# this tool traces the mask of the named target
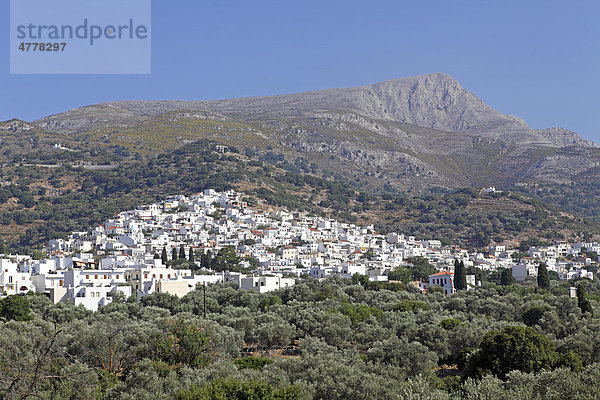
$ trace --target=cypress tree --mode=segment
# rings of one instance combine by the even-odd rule
[[[185,249],[184,246],[181,246],[180,248],[179,255],[179,259],[184,260],[186,259]]]
[[[459,281],[460,273],[460,264],[458,259],[455,259],[454,264],[454,285],[456,290],[460,290],[460,285]]]
[[[210,250],[206,252],[206,264],[205,268],[207,269],[211,269],[209,268],[212,267],[212,254]]]
[[[466,277],[466,273],[464,264],[465,263],[461,260],[456,259],[454,265],[454,285],[456,290],[463,290],[467,288]]]
[[[167,254],[166,247],[163,247],[162,251],[161,258],[163,265],[166,265],[168,260],[168,256]]]
[[[465,265],[463,260],[460,260],[460,264],[462,273],[461,280],[462,278],[462,284],[465,290],[466,288],[467,290],[467,273]]]
[[[512,275],[512,270],[509,268],[502,270],[501,277],[501,285],[504,286],[509,285],[514,283],[514,279]]]
[[[201,258],[201,268],[207,269],[210,268],[210,254],[209,256],[210,251],[209,251],[205,253],[202,253]]]
[[[578,305],[582,312],[583,313],[589,312],[593,317],[593,310],[590,303],[586,293],[585,289],[581,283],[577,287],[577,295]]]
[[[189,252],[188,260],[192,263],[196,262],[195,261],[195,257],[194,252],[192,248],[193,247],[190,247]]]
[[[546,265],[545,263],[540,263],[538,267],[537,283],[540,288],[544,289],[548,289],[550,282],[550,281]]]
[[[175,247],[173,247],[172,252],[172,260],[174,261],[178,259],[178,255],[177,248]]]

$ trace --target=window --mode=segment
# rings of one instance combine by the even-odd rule
[[[86,275],[86,279],[89,279],[89,275]]]
[[[258,287],[258,282],[255,282],[254,286],[257,287]]]
[[[171,277],[171,275],[169,274],[167,276],[169,280]]]
[[[146,273],[144,273],[144,279],[147,279],[148,278],[148,274]]]
[[[116,279],[119,279],[121,277],[118,275],[116,275]]]
[[[11,283],[13,282],[13,277],[11,276],[9,276],[9,278],[8,282]]]
[[[59,281],[59,286],[63,286],[64,283],[62,279],[60,280]]]
[[[156,274],[154,274],[153,273],[152,278],[156,278]]]
[[[107,279],[108,278],[107,275],[104,275],[104,279]]]
[[[261,283],[261,286],[265,286],[265,282],[263,280]]]
[[[159,276],[161,280],[163,278],[163,274],[161,274]]]

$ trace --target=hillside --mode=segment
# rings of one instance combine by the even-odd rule
[[[79,108],[60,114],[44,118],[35,122],[40,127],[53,131],[74,132],[105,124],[129,125],[167,112],[184,110],[211,111],[234,116],[249,120],[259,120],[263,118],[309,116],[328,111],[353,113],[374,120],[408,124],[445,131],[465,131],[502,133],[507,135],[511,132],[527,132],[535,142],[552,143],[565,132],[554,129],[533,132],[521,118],[503,114],[493,109],[472,93],[464,89],[456,80],[446,74],[436,73],[387,81],[360,87],[340,89],[329,89],[296,94],[209,101],[119,101]],[[571,144],[593,145],[572,133]]]
[[[81,150],[102,150],[120,145],[132,153],[146,154],[170,150],[199,139],[208,139],[263,154],[271,149],[289,159],[303,157],[323,170],[341,171],[347,179],[359,187],[380,192],[425,191],[435,187],[453,189],[468,186],[510,186],[523,183],[538,182],[549,184],[571,182],[598,164],[597,145],[563,128],[533,130],[521,119],[494,110],[448,75],[438,73],[394,80],[356,88],[332,89],[288,95],[209,101],[123,101],[98,104],[75,109],[32,122],[21,132],[31,138],[60,141]],[[19,127],[12,123],[10,133],[18,132]]]
[[[362,87],[324,90],[288,95],[209,101],[120,101],[86,106],[31,122],[13,120],[0,123],[0,161],[5,162],[5,173],[17,164],[104,163],[120,170],[141,163],[148,163],[159,153],[167,154],[198,141],[205,141],[238,149],[239,156],[249,161],[281,164],[278,174],[284,177],[290,167],[305,166],[299,173],[327,180],[334,179],[350,191],[397,197],[427,196],[432,193],[445,193],[468,187],[478,190],[482,187],[493,186],[519,192],[568,212],[600,221],[600,205],[589,200],[600,195],[600,147],[563,128],[532,130],[523,119],[497,112],[446,74],[438,73],[388,81]],[[228,166],[220,159],[218,166]]]
[[[375,195],[358,189],[339,174],[324,175],[304,158],[297,158],[291,162],[269,151],[265,156],[243,154],[234,148],[220,154],[214,141],[201,140],[174,150],[136,161],[106,153],[85,153],[67,150],[37,151],[23,155],[2,168],[0,194],[0,238],[13,243],[13,247],[38,247],[53,238],[63,237],[70,232],[84,230],[123,210],[160,200],[169,195],[194,193],[209,188],[220,190],[232,188],[245,193],[250,203],[263,208],[283,207],[292,210],[299,210],[361,224],[373,224],[379,232],[395,231],[425,238],[441,238],[446,243],[478,248],[495,242],[514,246],[530,238],[559,239],[576,239],[599,231],[599,225],[522,196],[507,192],[488,194],[471,189],[415,197],[402,194]]]

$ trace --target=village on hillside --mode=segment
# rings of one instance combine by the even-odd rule
[[[31,292],[47,294],[53,302],[70,302],[94,311],[109,304],[118,292],[127,297],[139,298],[155,292],[183,296],[199,286],[214,283],[234,282],[242,290],[266,292],[291,286],[301,277],[323,279],[333,275],[348,278],[359,275],[370,281],[386,282],[397,267],[409,267],[415,258],[424,259],[438,270],[427,278],[407,283],[424,292],[438,285],[446,295],[456,292],[453,275],[455,262],[459,259],[467,268],[475,267],[488,272],[503,268],[511,270],[514,281],[521,282],[537,275],[539,263],[545,263],[549,272],[566,281],[575,278],[593,278],[598,261],[588,254],[600,253],[600,243],[575,243],[559,242],[543,247],[530,247],[526,255],[502,246],[492,246],[485,252],[471,251],[454,246],[443,246],[439,240],[429,239],[424,240],[396,233],[378,234],[372,226],[361,226],[295,212],[280,211],[259,211],[250,207],[235,191],[219,192],[209,189],[191,196],[173,196],[160,203],[141,206],[134,210],[124,211],[87,232],[74,232],[66,239],[51,239],[44,251],[44,257],[14,254],[0,255],[0,296]],[[473,275],[467,275],[468,289],[474,289],[480,284]]]

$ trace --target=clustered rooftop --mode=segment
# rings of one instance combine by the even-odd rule
[[[45,248],[49,258],[35,261],[28,256],[11,255],[0,260],[0,293],[15,294],[31,291],[47,293],[54,302],[70,301],[93,310],[112,302],[112,291],[139,298],[154,292],[165,292],[182,297],[199,285],[231,281],[237,283],[241,289],[265,292],[293,285],[296,278],[305,275],[319,280],[335,274],[347,279],[356,274],[365,275],[374,281],[387,281],[389,270],[408,265],[406,259],[419,256],[427,258],[441,273],[431,275],[428,282],[414,282],[422,291],[429,285],[441,285],[447,294],[454,292],[452,273],[455,259],[462,260],[467,267],[476,266],[487,272],[501,267],[511,268],[517,282],[537,274],[537,264],[542,260],[563,279],[594,276],[584,267],[598,261],[579,256],[583,251],[600,253],[599,243],[557,243],[551,246],[529,248],[529,257],[523,257],[516,264],[511,256],[515,251],[499,246],[492,246],[487,254],[472,252],[453,246],[442,246],[440,240],[422,240],[396,233],[378,234],[372,226],[361,226],[295,212],[279,211],[259,211],[248,206],[235,191],[219,192],[210,189],[191,196],[173,196],[162,202],[119,213],[102,225],[85,232],[74,232],[66,240],[52,239]],[[203,254],[217,255],[224,248],[232,248],[239,259],[239,270],[249,271],[250,275],[234,271],[213,271],[200,262]],[[171,260],[173,253],[190,254],[198,254],[188,268],[175,268],[164,264],[160,256],[165,251]],[[570,262],[560,257],[572,256]],[[471,287],[478,284],[470,280]]]

